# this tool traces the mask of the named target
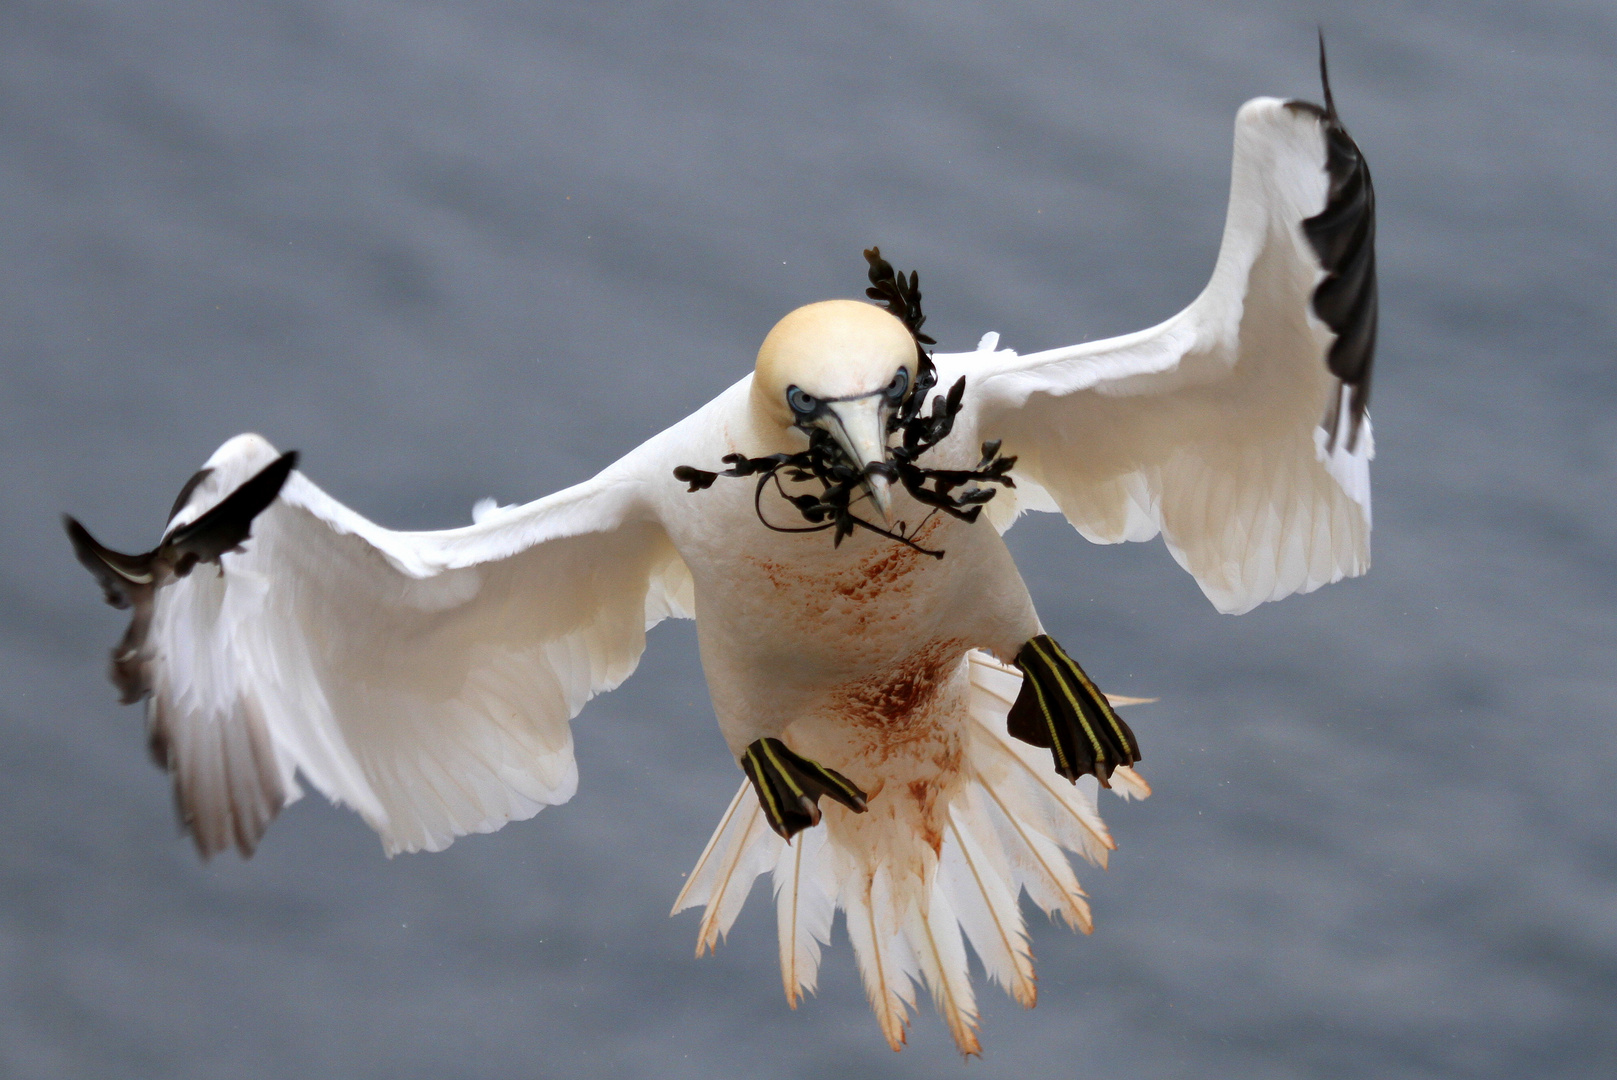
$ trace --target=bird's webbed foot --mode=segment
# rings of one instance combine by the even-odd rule
[[[1109,779],[1116,767],[1135,764],[1141,757],[1135,736],[1104,695],[1074,660],[1049,635],[1039,635],[1024,644],[1014,661],[1024,674],[1021,690],[1008,715],[1008,733],[1025,742],[1051,750],[1057,773],[1074,782],[1082,774],[1093,774],[1103,786],[1110,787]]]
[[[751,743],[742,756],[741,765],[752,784],[770,825],[783,839],[790,840],[796,833],[819,823],[821,816],[818,800],[823,794],[858,814],[867,810],[865,793],[840,773],[794,753],[778,738],[762,738]]]

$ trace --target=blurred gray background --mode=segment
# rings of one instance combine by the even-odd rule
[[[1617,16],[1609,2],[1291,3],[719,3],[3,0],[0,4],[0,890],[0,1074],[25,1078],[999,1077],[1610,1077],[1617,1074],[1617,681],[1614,677],[1617,266]],[[581,479],[739,377],[771,323],[798,303],[859,293],[866,244],[921,272],[933,333],[957,350],[992,328],[1023,352],[1140,328],[1188,303],[1209,273],[1221,228],[1234,109],[1255,94],[1317,97],[1313,32],[1328,31],[1337,98],[1379,184],[1383,319],[1376,385],[1375,568],[1369,577],[1233,618],[1217,616],[1158,544],[1091,548],[1057,518],[1025,519],[1011,536],[1046,621],[1108,688],[1163,699],[1132,714],[1156,796],[1143,804],[1102,803],[1121,846],[1109,871],[1081,868],[1098,927],[1082,939],[1032,916],[1042,999],[1030,1013],[982,984],[986,1057],[963,1067],[928,1004],[900,1057],[882,1045],[840,927],[817,996],[792,1013],[779,991],[773,915],[762,886],[716,958],[692,959],[696,919],[667,908],[739,779],[712,722],[689,624],[664,624],[631,683],[590,705],[576,723],[583,786],[574,803],[436,855],[386,859],[359,819],[310,797],[282,816],[255,859],[200,863],[175,833],[165,779],[145,762],[140,710],[115,706],[103,664],[123,623],[71,559],[56,516],[70,510],[116,547],[148,547],[178,486],[223,438],[246,429],[303,452],[306,471],[340,499],[395,527],[460,525],[479,496],[524,501]]]

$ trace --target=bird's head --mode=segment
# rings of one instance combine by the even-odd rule
[[[851,462],[865,470],[867,490],[885,521],[891,500],[888,486],[886,420],[902,402],[916,375],[917,351],[914,338],[901,321],[880,308],[857,300],[832,300],[799,307],[780,320],[768,334],[759,351],[752,388],[753,407],[767,424],[810,431],[824,428]]]

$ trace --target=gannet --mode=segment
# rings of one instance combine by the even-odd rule
[[[1212,280],[1185,311],[1140,333],[1022,356],[987,335],[971,353],[929,353],[917,285],[871,250],[869,300],[829,299],[789,312],[764,339],[751,374],[585,482],[523,506],[479,506],[473,525],[437,532],[392,532],[338,503],[255,433],[226,441],[181,490],[158,547],[142,556],[111,553],[67,518],[76,554],[134,620],[112,658],[124,702],[144,701],[153,757],[171,774],[180,815],[204,859],[232,846],[250,856],[274,815],[310,785],[363,816],[390,853],[435,849],[569,800],[578,784],[569,723],[589,699],[632,674],[651,626],[668,617],[694,618],[718,726],[744,777],[674,907],[703,907],[697,955],[725,935],[758,875],[773,875],[784,990],[793,1007],[812,990],[838,908],[885,1040],[900,1049],[919,983],[928,989],[963,1054],[978,1053],[977,1012],[964,943],[1016,1002],[1035,1004],[1034,970],[1018,895],[1087,934],[1092,917],[1065,851],[1103,866],[1115,843],[1096,810],[1098,787],[1143,798],[1139,741],[1075,660],[1047,634],[1001,535],[1022,511],[1057,511],[1097,544],[1158,536],[1220,611],[1235,613],[1369,568],[1371,427],[1366,410],[1376,329],[1373,190],[1363,157],[1340,123],[1327,81],[1324,106],[1260,97],[1237,112],[1228,215]]]

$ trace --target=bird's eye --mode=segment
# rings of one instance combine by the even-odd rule
[[[900,367],[892,380],[884,390],[885,397],[891,402],[897,403],[903,397],[908,387],[909,376],[907,368]]]
[[[788,388],[786,395],[788,403],[794,413],[805,417],[813,413],[817,408],[819,403],[815,398],[794,385]]]

